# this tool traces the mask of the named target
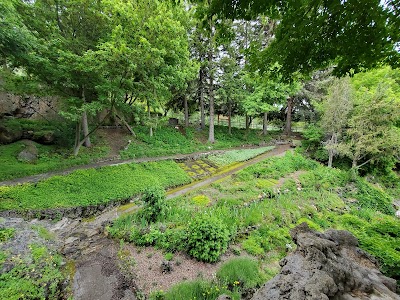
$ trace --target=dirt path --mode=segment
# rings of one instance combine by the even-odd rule
[[[99,168],[107,166],[115,166],[125,164],[136,163],[151,162],[169,160],[181,160],[206,156],[212,154],[222,153],[228,151],[240,149],[247,149],[264,147],[266,146],[247,146],[245,147],[238,147],[221,150],[217,150],[201,151],[188,154],[179,154],[167,156],[151,157],[147,157],[135,159],[115,159],[82,165],[72,167],[67,169],[47,172],[45,173],[4,181],[0,182],[0,186],[9,186],[26,183],[34,183],[47,178],[58,175],[67,175],[77,170],[89,169],[94,168]],[[289,145],[281,145],[276,148],[284,147]]]

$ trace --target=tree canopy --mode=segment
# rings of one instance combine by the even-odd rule
[[[387,63],[398,67],[400,55],[396,47],[400,41],[400,21],[399,12],[400,4],[398,0],[379,1],[375,0],[318,1],[314,0],[299,1],[293,0],[288,1],[242,0],[212,0],[210,14],[218,14],[227,18],[244,18],[251,19],[258,15],[266,15],[279,20],[274,35],[274,39],[270,46],[261,53],[259,68],[263,69],[265,62],[279,62],[282,66],[282,71],[289,77],[296,72],[307,74],[314,70],[323,68],[333,64],[337,75],[342,75],[352,70],[356,72],[375,67],[382,63]]]

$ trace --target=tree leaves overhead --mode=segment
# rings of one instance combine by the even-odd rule
[[[247,18],[262,14],[271,16],[279,20],[279,24],[276,29],[275,39],[271,45],[260,54],[265,65],[278,61],[287,77],[298,71],[305,75],[314,70],[323,68],[331,64],[335,65],[335,74],[342,75],[351,70],[357,72],[374,67],[382,63],[389,63],[393,65],[398,65],[400,56],[394,45],[400,42],[398,13],[400,5],[398,0],[390,0],[384,5],[378,0],[334,0],[330,1],[312,0],[267,1],[257,0],[213,0],[211,4],[212,9],[211,13],[219,14],[229,18]],[[259,63],[259,68],[263,70],[263,65]]]

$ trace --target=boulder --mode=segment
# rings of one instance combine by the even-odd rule
[[[351,299],[356,300],[375,299],[388,300],[400,299],[400,296],[396,294],[396,281],[381,274],[378,268],[376,260],[358,247],[358,240],[350,232],[339,230],[329,230],[323,233],[310,229],[306,223],[302,223],[291,231],[292,240],[297,244],[297,249],[279,262],[282,268],[279,274],[268,282],[253,296],[252,300],[281,300],[285,299],[296,300],[306,300]]]
[[[18,160],[23,162],[34,163],[38,158],[38,150],[33,142],[29,140],[26,140],[24,141],[25,147],[18,155]]]
[[[7,144],[12,143],[21,139],[23,135],[23,133],[22,129],[20,130],[11,130],[3,126],[0,126],[0,144]]]

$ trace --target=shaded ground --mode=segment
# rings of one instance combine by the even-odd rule
[[[129,132],[124,128],[99,128],[96,132],[97,136],[102,139],[105,143],[107,145],[110,147],[110,152],[107,158],[118,159],[120,158],[120,151],[124,149],[127,145],[130,137]]]

